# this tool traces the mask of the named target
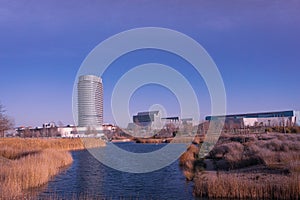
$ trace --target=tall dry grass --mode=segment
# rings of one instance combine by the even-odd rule
[[[286,168],[293,171],[293,170],[288,167],[291,163],[300,161],[300,134],[266,134],[262,135],[251,135],[247,136],[241,135],[228,135],[222,136],[217,144],[214,148],[209,154],[208,158],[215,159],[216,167],[221,170],[230,170],[253,166],[262,164],[271,167],[274,165],[281,165]]]
[[[34,139],[30,138],[26,139],[14,138],[1,138],[0,143],[0,199],[18,199],[23,194],[32,188],[38,187],[45,184],[63,168],[71,164],[73,160],[71,154],[67,151],[72,150],[80,150],[80,149],[97,147],[106,145],[103,141],[90,138],[82,139]]]
[[[211,198],[220,199],[218,198],[235,199],[300,199],[300,178],[299,174],[292,178],[286,177],[279,175],[270,175],[265,177],[261,174],[254,174],[232,173],[227,173],[223,172],[218,174],[211,174],[208,176],[203,174],[195,177],[195,185],[194,192],[196,196],[206,197]]]
[[[196,173],[194,178],[195,184],[194,194],[198,196],[213,198],[218,198],[271,199],[300,199],[300,134],[253,134],[251,135],[222,135],[217,144],[207,157],[213,161],[216,171],[201,171]]]
[[[11,159],[17,159],[24,156],[40,151],[44,149],[52,149],[69,151],[72,150],[81,150],[87,148],[93,148],[103,146],[105,146],[105,142],[99,139],[87,138],[64,139],[62,138],[43,138],[45,139],[37,138],[0,138],[0,157]]]
[[[0,138],[0,156],[2,151],[2,150],[5,146],[11,149],[14,149],[14,151],[19,151],[21,152],[35,150],[48,149],[46,148],[61,150],[74,150],[83,149],[85,148],[85,144],[86,142],[95,143],[95,147],[105,145],[105,143],[100,140],[95,139],[91,138],[75,138],[73,139],[65,138],[15,138]],[[96,141],[100,141],[97,144]]]
[[[72,163],[72,158],[69,152],[64,151],[60,151],[52,149],[47,149],[41,151],[34,154],[29,155],[16,160],[2,161],[1,165],[0,176],[0,193],[2,197],[6,199],[12,198],[16,198],[24,192],[29,189],[41,186],[48,182],[52,177],[58,173],[60,169]]]
[[[198,158],[199,148],[199,147],[193,144],[192,144],[188,146],[187,151],[182,154],[179,159],[179,164],[187,180],[192,180],[194,177],[194,161]]]

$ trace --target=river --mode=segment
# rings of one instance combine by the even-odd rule
[[[48,198],[63,199],[76,199],[80,198],[87,199],[195,199],[192,194],[193,186],[193,182],[187,182],[180,168],[177,160],[168,166],[156,171],[148,173],[141,173],[137,174],[133,173],[121,172],[106,166],[97,160],[86,150],[76,151],[71,152],[74,160],[71,166],[64,170],[46,185],[38,197],[40,199]],[[126,143],[117,143],[118,146],[123,149],[134,152],[145,152],[154,151],[164,146],[166,144],[138,144],[130,142]]]

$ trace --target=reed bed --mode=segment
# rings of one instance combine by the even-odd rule
[[[194,191],[196,196],[206,197],[210,198],[219,199],[274,199],[300,199],[300,179],[299,174],[292,177],[287,177],[280,175],[265,175],[253,173],[248,174],[238,173],[228,173],[222,172],[218,174],[210,173],[209,175],[205,174],[200,175],[196,176],[195,181],[195,187]]]
[[[207,157],[214,165],[215,170],[205,171],[197,171],[194,176],[195,185],[194,192],[196,196],[212,198],[241,199],[300,199],[300,134],[254,134],[250,135],[222,135],[217,144]],[[197,162],[194,162],[194,169],[197,169]]]
[[[199,147],[193,144],[191,144],[187,149],[187,151],[182,154],[179,159],[179,164],[187,180],[192,180],[194,177],[194,163],[197,158],[198,158],[199,148]]]
[[[29,138],[24,139],[18,138],[1,138],[0,143],[0,199],[17,199],[31,189],[44,185],[54,176],[59,173],[61,169],[71,164],[73,160],[71,154],[67,151],[74,150],[80,150],[86,148],[93,148],[106,145],[103,141],[91,138],[79,139],[57,139],[49,138],[45,139]]]
[[[54,175],[58,174],[59,170],[64,167],[71,164],[73,160],[69,152],[56,150],[52,149],[47,149],[41,151],[34,154],[31,154],[16,160],[6,161],[1,163],[0,178],[0,193],[3,198],[7,199],[12,198],[16,198],[24,192],[29,189],[41,186],[48,182]]]

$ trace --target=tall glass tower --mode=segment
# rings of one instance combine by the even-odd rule
[[[103,92],[102,79],[99,77],[92,75],[84,75],[79,77],[78,88],[78,126],[83,127],[90,127],[101,126],[103,123]]]

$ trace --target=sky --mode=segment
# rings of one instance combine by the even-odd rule
[[[300,80],[300,38],[300,2],[295,0],[281,1],[260,1],[256,0],[248,1],[230,0],[226,1],[218,0],[211,1],[197,0],[180,1],[176,0],[117,0],[113,1],[109,0],[72,0],[68,1],[48,0],[43,1],[33,0],[14,1],[6,0],[0,0],[0,102],[5,107],[7,115],[14,119],[16,126],[40,126],[44,123],[61,121],[65,125],[74,123],[72,113],[72,95],[75,78],[81,64],[86,57],[99,43],[116,34],[133,28],[150,27],[161,27],[175,30],[183,33],[192,38],[202,45],[214,61],[218,68],[223,79],[226,92],[227,113],[237,113],[284,110],[300,110],[300,94],[299,90]],[[210,114],[210,96],[204,81],[200,75],[196,73],[192,66],[184,60],[170,53],[152,49],[148,49],[129,53],[119,58],[109,66],[103,75],[104,97],[104,122],[114,122],[111,110],[111,95],[115,84],[125,72],[140,64],[156,62],[171,66],[185,76],[191,84],[197,96],[200,108],[201,119]],[[146,110],[154,104],[160,104],[164,106],[169,116],[179,115],[180,110],[178,101],[173,93],[167,88],[152,84],[139,88],[132,96],[129,102],[129,110],[131,115]]]

